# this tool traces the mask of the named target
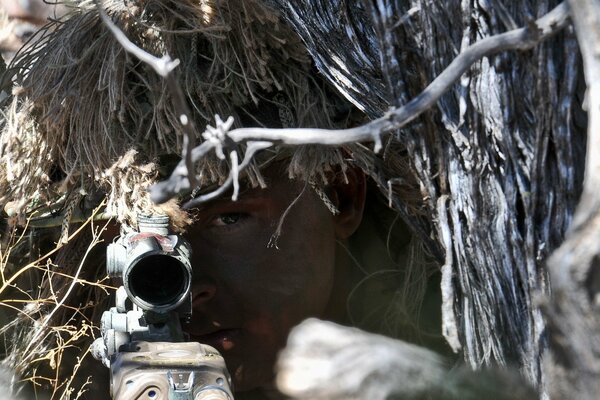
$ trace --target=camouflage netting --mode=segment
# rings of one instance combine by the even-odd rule
[[[60,208],[58,199],[77,198],[73,193],[94,194],[99,190],[109,193],[107,211],[123,222],[134,222],[138,212],[150,212],[154,207],[148,199],[144,189],[159,176],[156,160],[164,167],[166,155],[180,155],[182,142],[179,119],[164,80],[147,65],[127,54],[101,21],[93,6],[84,2],[65,20],[45,32],[42,39],[17,57],[12,71],[18,84],[2,132],[2,166],[0,172],[0,202],[11,215],[25,217],[41,207]],[[328,96],[334,98],[314,76],[312,65],[304,46],[293,32],[279,20],[277,14],[257,1],[105,1],[103,5],[112,19],[137,45],[154,55],[168,54],[181,62],[176,72],[191,106],[198,130],[196,139],[200,142],[202,130],[217,115],[235,117],[237,125],[296,126],[333,127],[343,111]],[[211,158],[196,167],[201,187],[222,181],[227,173],[227,165]],[[332,149],[318,158],[319,162],[307,171],[307,166],[290,170],[293,176],[298,171],[310,180],[330,162],[343,165],[342,153]],[[179,227],[185,224],[185,216],[179,216],[171,203],[167,210]],[[257,169],[253,168],[248,175],[253,184],[263,184]],[[261,163],[274,155],[265,154]],[[308,152],[314,158],[316,148]]]

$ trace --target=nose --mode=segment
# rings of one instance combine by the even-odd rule
[[[215,282],[211,279],[207,277],[204,277],[192,283],[192,307],[196,307],[205,305],[212,299],[214,298],[217,292],[217,286]]]

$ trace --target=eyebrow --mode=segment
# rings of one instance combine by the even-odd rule
[[[193,208],[191,210],[199,212],[203,211],[211,207],[221,206],[227,203],[243,203],[247,200],[253,200],[259,197],[264,194],[267,188],[255,187],[251,187],[246,184],[242,183],[240,187],[238,198],[236,201],[231,200],[231,193],[228,191],[220,196],[214,199],[212,199]],[[205,194],[209,192],[208,190],[199,194]],[[211,189],[216,188],[215,184]]]

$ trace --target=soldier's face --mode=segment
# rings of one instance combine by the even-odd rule
[[[192,245],[194,274],[192,323],[185,328],[193,340],[214,346],[224,355],[237,390],[246,390],[268,384],[273,379],[273,367],[278,351],[284,346],[290,329],[307,317],[336,318],[330,295],[336,283],[336,239],[348,235],[355,228],[340,227],[343,216],[334,217],[310,187],[286,178],[270,180],[268,189],[249,189],[235,202],[225,199],[213,202],[198,210],[196,222],[186,236]],[[280,236],[275,247],[272,240],[281,218],[296,198],[298,198],[285,217]],[[362,202],[358,211],[362,217]]]

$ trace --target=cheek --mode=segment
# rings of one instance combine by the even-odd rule
[[[278,336],[286,338],[289,329],[308,317],[321,317],[328,303],[333,285],[335,258],[335,242],[334,229],[332,225],[317,218],[318,214],[312,218],[306,218],[311,213],[297,213],[288,216],[276,248],[265,248],[263,244],[264,257],[251,279],[254,284],[247,286],[260,290],[255,292],[247,291],[248,303],[261,312],[260,319],[270,321],[273,331],[278,331]]]
[[[238,229],[227,231],[218,234],[198,231],[199,235],[190,237],[194,253],[194,273],[200,276],[205,275],[218,284],[216,300],[206,304],[205,315],[219,315],[243,329],[243,339],[233,353],[225,355],[240,387],[252,387],[269,381],[272,377],[273,364],[280,349],[285,345],[290,329],[308,317],[322,317],[329,302],[334,279],[335,251],[335,231],[332,218],[320,202],[301,202],[289,212],[285,220],[276,247],[268,245],[281,216],[292,200],[286,199]],[[196,313],[199,318],[204,314]]]
[[[237,304],[237,311],[244,314],[246,318],[260,320],[256,327],[257,330],[269,320],[283,330],[296,324],[310,316],[320,316],[327,304],[333,283],[335,244],[335,232],[329,218],[321,218],[320,214],[309,208],[304,207],[291,211],[284,222],[283,229],[276,246],[267,246],[276,229],[277,219],[271,218],[250,224],[238,234],[221,237],[206,238],[194,242],[194,263],[196,271],[209,276],[219,283],[220,296],[225,296]]]
[[[216,242],[203,246],[205,250],[194,255],[196,270],[209,276],[219,283],[219,289],[222,295],[235,299],[245,310],[264,313],[294,315],[301,319],[302,314],[314,316],[320,314],[328,299],[333,280],[335,245],[333,228],[321,224],[317,226],[309,224],[285,228],[275,247],[268,247],[269,240],[275,228],[255,231],[243,239],[220,244]]]
[[[271,372],[278,352],[285,346],[290,330],[308,317],[323,317],[325,309],[329,301],[333,280],[335,240],[319,235],[318,240],[316,234],[308,235],[304,228],[300,233],[289,228],[282,236],[278,244],[279,249],[263,247],[264,261],[252,268],[255,272],[246,285],[237,289],[237,293],[243,300],[244,329],[248,334],[248,345],[254,350],[249,350],[245,360],[249,363],[257,363],[259,359],[264,361],[264,371]]]

